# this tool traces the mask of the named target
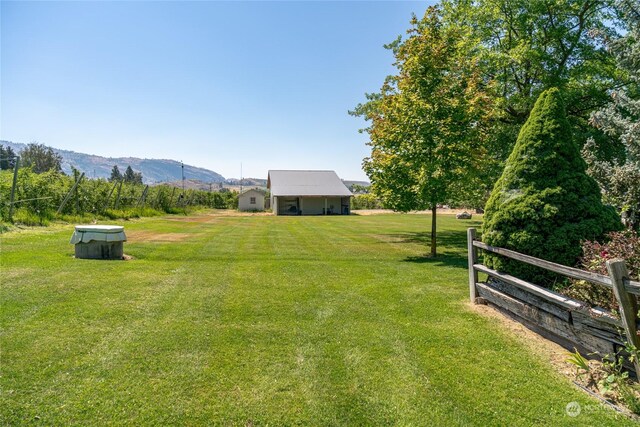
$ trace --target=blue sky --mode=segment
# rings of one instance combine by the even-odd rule
[[[393,72],[391,52],[382,47],[407,31],[412,12],[422,16],[429,2],[1,2],[0,69],[0,139],[26,143],[35,141],[58,148],[114,157],[170,158],[213,170],[227,177],[239,177],[242,162],[244,177],[265,177],[269,169],[335,169],[343,179],[366,179],[360,163],[368,153],[366,134],[357,133],[365,122],[346,113],[364,99],[364,93],[377,91],[386,75]]]

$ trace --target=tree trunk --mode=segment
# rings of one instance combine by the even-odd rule
[[[436,256],[436,214],[437,208],[435,204],[433,204],[432,207],[432,214],[431,235],[431,256],[434,257]]]

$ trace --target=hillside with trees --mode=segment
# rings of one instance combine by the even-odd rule
[[[130,166],[134,172],[141,173],[145,184],[175,181],[179,181],[182,177],[181,162],[175,160],[161,159],[143,159],[131,157],[111,158],[76,152],[51,148],[52,152],[60,156],[61,170],[67,174],[71,174],[73,168],[85,173],[90,178],[103,178],[107,179],[111,177],[113,166],[117,165],[121,171],[125,171]],[[226,180],[223,176],[214,171],[185,164],[184,173],[187,178],[207,182],[217,183]],[[0,143],[5,149],[9,148],[16,154],[25,149],[28,145],[9,141],[0,141]]]

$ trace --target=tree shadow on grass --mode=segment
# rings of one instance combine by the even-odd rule
[[[446,253],[442,254],[438,254],[434,257],[430,255],[413,256],[409,256],[402,260],[404,262],[423,264],[430,264],[436,266],[443,266],[467,269],[468,265],[467,257],[465,256]]]
[[[437,254],[434,258],[429,252],[422,255],[411,255],[402,260],[404,262],[438,265],[467,269],[467,238],[466,233],[458,231],[441,231],[437,233]],[[385,235],[396,243],[418,244],[425,247],[425,251],[429,251],[431,242],[431,232],[409,232],[405,233],[389,234]]]

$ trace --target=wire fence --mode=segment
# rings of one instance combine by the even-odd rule
[[[38,174],[27,168],[20,168],[20,159],[16,156],[13,170],[0,170],[0,218],[5,222],[12,222],[30,218],[30,222],[37,222],[37,219],[52,219],[57,216],[74,215],[114,216],[127,215],[126,211],[136,210],[140,216],[144,216],[144,212],[150,210],[169,213],[176,213],[190,206],[202,206],[223,209],[237,208],[237,193],[206,190],[194,189],[182,189],[163,184],[154,186],[129,182],[123,180],[111,181],[104,179],[87,179],[84,173],[69,176],[59,172],[51,171]]]

